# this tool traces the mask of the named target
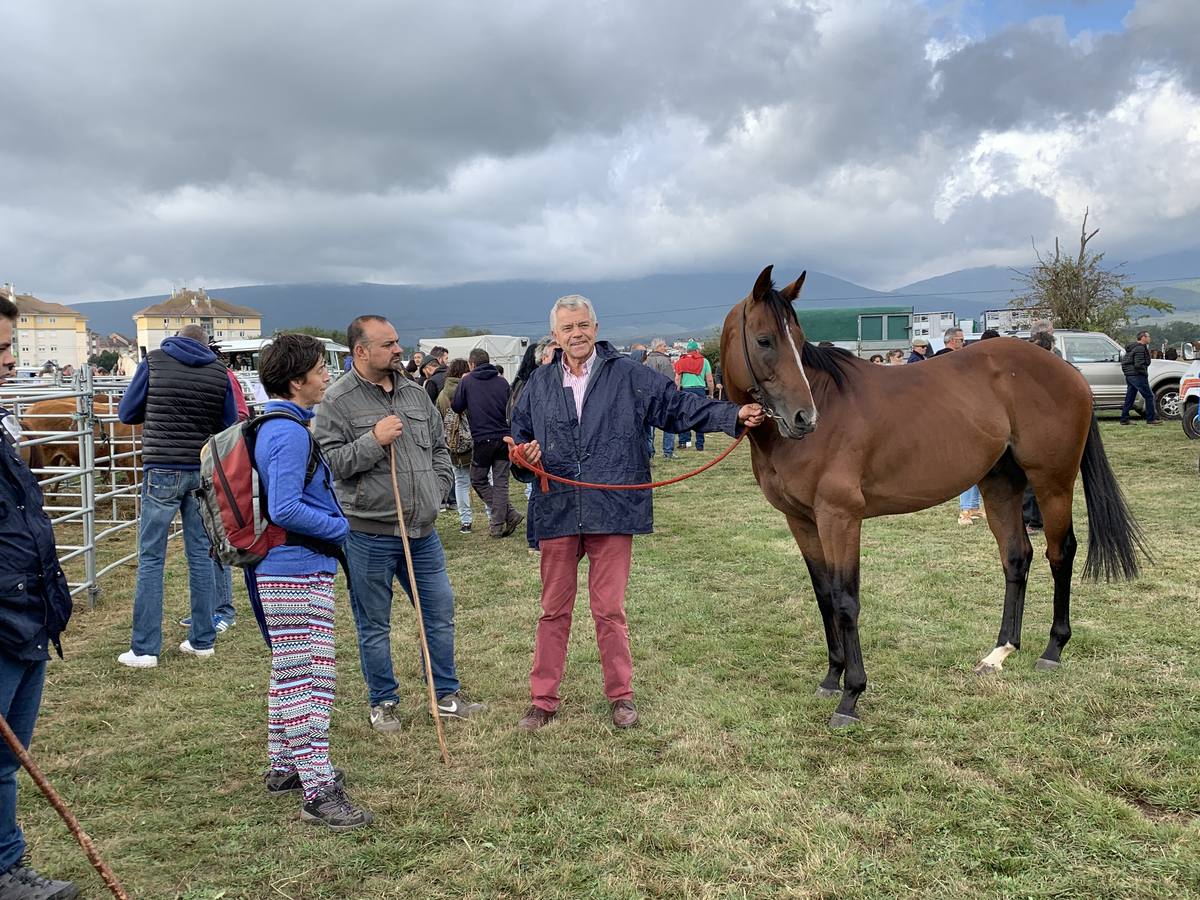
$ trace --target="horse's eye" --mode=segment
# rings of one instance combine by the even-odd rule
[[[771,342],[769,337],[758,337],[757,340],[757,344],[761,347],[765,348],[770,346]]]

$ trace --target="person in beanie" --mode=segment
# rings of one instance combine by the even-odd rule
[[[0,711],[23,746],[29,748],[41,702],[50,647],[62,656],[60,636],[72,614],[72,601],[66,579],[59,565],[52,524],[43,509],[43,495],[36,478],[22,460],[15,443],[20,432],[14,415],[0,408],[0,580],[6,595],[0,611]],[[29,865],[24,835],[16,820],[18,759],[4,742],[0,740],[0,897],[70,900],[79,894],[75,883],[44,878]],[[14,330],[19,314],[15,301],[0,293],[0,385],[15,372],[16,361],[12,352]]]
[[[698,342],[690,339],[686,346],[686,353],[674,363],[676,385],[684,392],[707,398],[712,396],[714,387],[711,366],[706,358],[701,354]],[[691,446],[691,432],[683,432],[679,438],[679,447],[684,448]],[[695,449],[701,452],[704,448],[704,432],[697,430],[695,440]]]
[[[270,420],[260,426],[254,448],[255,464],[271,522],[287,530],[290,543],[272,548],[253,573],[271,652],[271,673],[268,700],[268,753],[270,766],[264,777],[267,793],[274,795],[302,792],[301,820],[345,832],[371,823],[372,813],[352,805],[343,787],[343,773],[329,764],[329,730],[336,681],[334,639],[334,579],[338,564],[335,558],[349,533],[348,522],[334,494],[330,467],[320,458],[311,479],[307,477],[314,439],[307,429],[315,406],[323,398],[330,379],[322,341],[305,334],[280,334],[262,353],[259,375],[269,398],[264,413],[285,413],[298,421]]]
[[[752,428],[765,420],[761,406],[715,401],[678,390],[671,380],[620,355],[610,343],[596,341],[597,323],[591,302],[578,294],[557,299],[550,312],[551,332],[560,346],[551,363],[535,370],[514,411],[512,430],[514,472],[519,481],[536,481],[536,475],[520,463],[542,465],[549,473],[596,484],[638,484],[650,481],[650,464],[645,433],[647,421],[669,430],[721,430],[733,436],[741,424]],[[530,681],[531,704],[517,727],[530,732],[547,725],[556,715],[577,588],[578,566],[585,555],[589,560],[588,588],[611,719],[617,728],[630,728],[640,721],[632,686],[632,660],[624,605],[632,558],[633,536],[653,531],[651,491],[586,489],[550,482],[546,493],[535,483],[533,538],[539,540],[542,614],[538,622]]]

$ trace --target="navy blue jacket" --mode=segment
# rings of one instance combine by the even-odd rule
[[[513,411],[512,435],[517,444],[536,439],[542,449],[542,466],[550,473],[582,481],[607,484],[636,484],[650,481],[649,447],[645,435],[647,424],[676,433],[693,430],[736,434],[738,405],[679,391],[672,380],[646,366],[622,356],[607,342],[596,342],[596,358],[584,397],[582,423],[578,421],[572,391],[563,387],[562,349],[556,351],[554,362],[534,370]],[[550,481],[548,494],[540,494],[540,485],[535,483],[536,502],[531,504],[532,538],[538,540],[577,534],[641,534],[653,531],[651,490],[609,491],[577,488]],[[534,473],[514,465],[513,475],[524,482],[537,481]]]
[[[507,411],[509,385],[492,364],[486,363],[478,366],[462,378],[451,401],[453,411],[460,414],[466,411],[473,441],[478,442],[501,439],[509,434]]]
[[[0,425],[0,479],[4,480],[0,494],[0,545],[7,550],[0,554],[0,652],[17,659],[27,661],[48,659],[51,644],[62,655],[59,637],[72,614],[72,601],[66,579],[59,564],[51,521],[43,509],[43,495],[33,474],[21,459],[11,435]],[[0,409],[0,419],[8,415],[8,411]]]

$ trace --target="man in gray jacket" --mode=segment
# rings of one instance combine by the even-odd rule
[[[674,366],[667,352],[666,342],[661,338],[655,338],[651,344],[651,349],[644,360],[644,364],[673,382],[675,378]],[[676,434],[664,430],[663,435],[663,455],[665,459],[672,459],[675,446]],[[649,454],[652,459],[655,454],[654,427],[647,424],[647,437],[649,445]]]
[[[390,649],[390,619],[394,578],[412,598],[392,483],[392,453],[424,623],[439,712],[446,718],[466,718],[485,708],[461,695],[454,654],[454,599],[441,542],[434,527],[443,497],[453,485],[453,472],[440,417],[423,388],[399,374],[404,362],[395,329],[384,317],[371,315],[357,317],[348,328],[347,341],[354,359],[353,368],[331,385],[316,410],[313,430],[335,477],[335,491],[351,525],[346,547],[351,583],[351,603],[358,636],[361,666],[368,689],[371,725],[378,732],[395,733],[404,727],[397,708],[399,698]]]

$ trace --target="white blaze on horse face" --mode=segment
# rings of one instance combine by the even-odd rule
[[[801,356],[791,331],[790,325],[784,322],[784,329],[795,360],[798,368],[807,388],[810,398],[812,398],[811,386],[802,363]],[[811,424],[814,428],[817,424],[818,412],[815,406],[815,397],[813,400],[813,412]]]
[[[980,674],[991,672],[997,672],[1002,670],[1004,662],[1009,655],[1015,651],[1015,646],[1009,642],[1003,645],[995,647],[991,653],[981,661],[976,668],[976,672]]]

